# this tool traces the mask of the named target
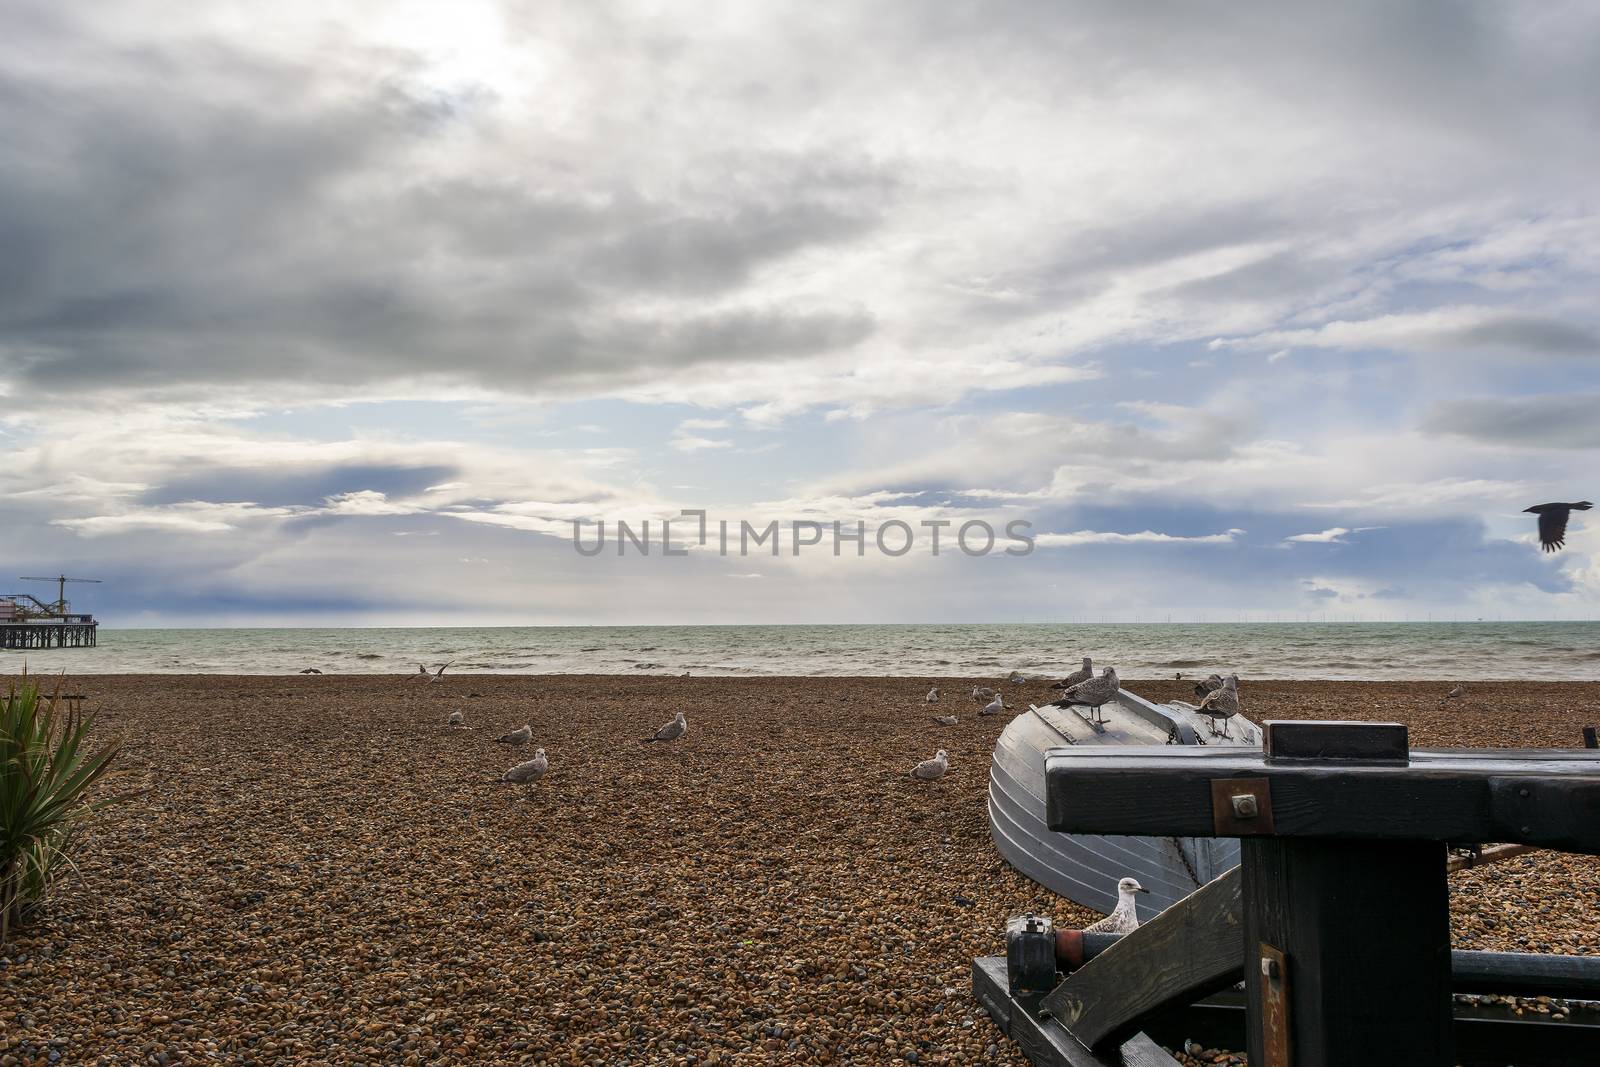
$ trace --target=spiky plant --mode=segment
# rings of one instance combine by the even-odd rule
[[[25,676],[0,699],[0,943],[5,941],[11,928],[45,900],[53,885],[74,868],[72,854],[84,821],[114,798],[91,800],[91,787],[108,773],[120,746],[112,740],[91,754],[84,746],[94,719],[74,711],[58,714],[60,685],[50,697],[42,695],[37,684]]]

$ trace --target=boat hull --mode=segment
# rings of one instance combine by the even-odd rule
[[[1142,920],[1155,915],[1238,863],[1238,842],[1224,839],[1064,834],[1049,830],[1045,817],[1045,759],[1048,751],[1070,745],[1179,744],[1238,744],[1260,746],[1260,731],[1254,724],[1237,717],[1229,723],[1230,738],[1212,737],[1207,719],[1195,719],[1188,705],[1157,706],[1123,690],[1115,703],[1102,708],[1103,726],[1092,725],[1087,712],[1050,708],[1032,708],[1016,717],[999,736],[991,764],[988,809],[993,841],[1003,858],[1025,876],[1068,899],[1106,913],[1116,907],[1116,883],[1123,877],[1135,877],[1150,893],[1138,902]]]

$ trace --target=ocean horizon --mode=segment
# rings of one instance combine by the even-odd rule
[[[1249,678],[1345,680],[1477,679],[1600,680],[1600,623],[1586,621],[1508,622],[1303,622],[712,625],[133,629],[101,629],[95,648],[7,651],[5,670],[72,674],[287,674],[313,667],[327,674],[411,674],[449,661],[451,674],[582,674],[683,673],[700,675],[1001,677],[1013,671],[1039,676],[1073,669],[1084,654],[1132,679],[1229,670]]]

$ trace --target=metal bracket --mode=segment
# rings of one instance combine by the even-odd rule
[[[1213,826],[1217,836],[1228,837],[1271,835],[1274,831],[1270,784],[1267,778],[1231,778],[1211,780]]]
[[[1260,942],[1259,949],[1262,1043],[1264,1067],[1290,1067],[1290,1023],[1289,988],[1286,958],[1282,952],[1265,942]]]

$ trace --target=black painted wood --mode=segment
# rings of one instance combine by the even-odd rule
[[[1398,723],[1318,721],[1288,721],[1270,720],[1263,723],[1264,740],[1263,749],[1267,760],[1298,759],[1341,760],[1352,759],[1406,761],[1409,754],[1407,727]]]
[[[1144,1034],[1136,1035],[1108,1053],[1092,1052],[1055,1020],[1039,1015],[1039,996],[1011,997],[1007,989],[1007,967],[1005,957],[978,957],[973,964],[973,989],[975,998],[983,1005],[996,1024],[1024,1053],[1035,1067],[1178,1067],[1177,1062]]]
[[[1400,1063],[1422,1067],[1449,1067],[1451,1060],[1449,927],[1444,847],[1441,843],[1247,838],[1242,843],[1242,883],[1247,1003],[1259,1004],[1263,982],[1259,946],[1267,943],[1285,954],[1288,969],[1290,1058],[1295,1067],[1329,1067],[1359,1063]],[[1248,1049],[1251,1063],[1268,1065],[1258,1024],[1252,1020]]]
[[[1237,982],[1241,966],[1241,906],[1239,869],[1235,868],[1173,905],[1068,976],[1039,1004],[1085,1044],[1096,1049],[1120,1042],[1139,1030],[1143,1019],[1179,1004],[1186,1004]]]
[[[1270,786],[1273,834],[1283,837],[1349,837],[1354,839],[1517,842],[1586,853],[1600,853],[1600,750],[1539,750],[1509,754],[1482,749],[1473,754],[1415,752],[1408,764],[1347,762],[1268,762],[1262,755],[1223,749],[1129,746],[1054,750],[1047,759],[1047,818],[1051,829],[1061,832],[1201,837],[1218,836],[1213,822],[1211,784],[1215,778],[1266,777]]]

